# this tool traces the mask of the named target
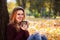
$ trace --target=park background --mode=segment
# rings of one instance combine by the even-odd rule
[[[17,6],[22,6],[23,7],[25,11],[26,18],[25,21],[26,19],[29,23],[29,27],[28,30],[30,34],[32,34],[36,31],[37,31],[42,34],[47,35],[45,36],[49,39],[47,40],[60,40],[60,1],[58,0],[0,0],[0,26],[1,24],[0,29],[0,40],[5,40],[6,39],[5,35],[6,37],[6,31],[4,31],[8,28],[6,26],[8,22],[9,16],[10,16],[13,9]]]

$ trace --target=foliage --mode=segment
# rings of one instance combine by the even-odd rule
[[[41,19],[40,21],[29,21],[30,24],[29,25],[28,32],[29,30],[30,35],[36,33],[34,32],[38,32],[42,35],[46,35],[48,39],[49,40],[60,40],[60,19],[56,20],[52,19],[47,20],[49,19],[43,19],[45,20]]]
[[[41,17],[53,17],[54,16],[54,18],[56,18],[56,16],[58,16],[57,14],[59,14],[60,17],[60,14],[59,13],[60,13],[59,9],[60,10],[59,8],[60,8],[59,5],[60,4],[58,0],[57,2],[54,2],[54,0],[39,0],[37,1],[37,0],[16,0],[16,3],[13,2],[10,2],[7,5],[8,7],[8,11],[11,12],[12,10],[15,6],[21,6],[25,9],[27,8],[30,12],[28,15],[32,15],[36,17],[40,17],[41,16]],[[37,13],[34,12],[37,11]],[[54,13],[51,12],[54,11]],[[59,13],[56,12],[59,11]],[[33,13],[35,13],[34,15]],[[57,7],[57,6],[59,6]],[[56,0],[55,0],[56,1]],[[30,14],[31,13],[31,14]]]
[[[36,18],[40,17],[40,12],[39,14],[36,10],[33,14],[34,17]]]
[[[7,5],[8,9],[8,12],[11,13],[13,9],[13,8],[17,6],[18,5],[13,2],[9,2]]]

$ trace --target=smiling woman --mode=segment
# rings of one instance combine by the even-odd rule
[[[25,17],[25,12],[23,8],[21,7],[15,7],[13,10],[12,14],[11,14],[9,23],[7,29],[7,40],[27,40],[27,39],[29,35],[29,33],[25,31],[20,29],[19,23],[23,21],[24,21]]]

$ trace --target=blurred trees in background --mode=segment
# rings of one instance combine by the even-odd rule
[[[60,12],[59,9],[60,11],[59,7],[60,8],[59,4],[60,6],[60,1],[56,0],[16,0],[16,4],[15,2],[16,6],[22,6],[26,11],[26,9],[30,12],[29,15],[33,15],[35,17],[39,17],[48,18],[46,17],[51,18],[57,18],[55,17],[60,16]],[[13,6],[12,5],[12,7],[13,7]]]
[[[8,21],[9,17],[7,9],[7,0],[0,0],[0,40],[7,40],[6,37],[6,30],[7,26],[9,19]]]
[[[53,18],[56,18],[56,16],[60,16],[60,0],[55,0],[54,3],[54,15],[55,17]]]
[[[51,12],[53,4],[53,0],[51,3],[51,0],[37,0],[39,1],[35,0],[24,0],[26,1],[22,0],[16,0],[16,1],[18,5],[19,6],[23,6],[21,7],[26,8],[27,5],[25,5],[29,3],[30,3],[29,7],[30,6],[28,9],[30,10],[31,14],[35,16],[36,17],[41,17],[39,16],[44,17],[50,17],[51,16]],[[28,3],[26,3],[26,2],[27,2]],[[37,12],[37,13],[36,14],[36,12]]]
[[[26,6],[26,0],[16,0],[16,4],[17,2],[18,6],[22,6],[24,9]]]
[[[15,4],[15,3],[11,1],[12,2],[7,3],[7,6],[9,14],[10,14],[13,8],[17,6],[17,4]]]

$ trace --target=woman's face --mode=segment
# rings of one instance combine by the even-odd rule
[[[24,12],[22,10],[18,10],[16,16],[16,20],[18,23],[22,21],[24,18]]]

